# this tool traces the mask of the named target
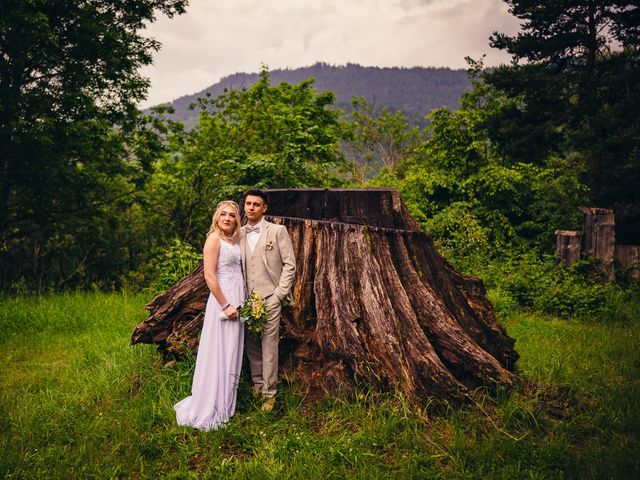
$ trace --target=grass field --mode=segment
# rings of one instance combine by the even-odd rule
[[[540,479],[563,478],[640,478],[640,318],[633,322],[587,322],[560,320],[521,313],[503,320],[521,355],[519,372],[542,386],[527,392],[499,393],[496,398],[479,396],[476,404],[433,411],[426,400],[424,409],[412,409],[396,394],[376,395],[363,390],[354,399],[334,398],[312,405],[291,385],[282,385],[277,410],[264,415],[252,401],[246,379],[241,382],[237,414],[224,429],[205,433],[176,426],[172,405],[189,393],[194,361],[187,360],[172,368],[163,367],[153,346],[129,346],[132,327],[145,317],[143,297],[119,294],[79,293],[39,298],[2,299],[0,305],[0,479],[142,478],[279,478],[467,478]]]

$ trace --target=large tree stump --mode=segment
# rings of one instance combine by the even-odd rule
[[[399,389],[412,400],[429,396],[444,399],[460,398],[476,387],[509,387],[517,380],[512,371],[518,356],[513,347],[514,342],[497,322],[480,279],[458,275],[437,251],[428,235],[419,231],[396,191],[385,189],[349,190],[270,190],[269,214],[272,221],[286,225],[291,236],[297,261],[297,272],[292,292],[293,305],[284,312],[280,342],[281,371],[304,387],[317,391],[349,390],[360,379],[381,390]],[[157,343],[167,359],[196,347],[207,291],[200,268],[146,305],[152,315],[135,329],[131,343]]]

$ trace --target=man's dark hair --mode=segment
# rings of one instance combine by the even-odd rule
[[[242,204],[244,206],[247,196],[257,196],[262,198],[265,205],[268,205],[269,203],[268,195],[263,191],[258,189],[251,189],[244,192]]]

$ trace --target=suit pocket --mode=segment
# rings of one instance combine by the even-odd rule
[[[275,313],[281,310],[282,306],[281,302],[278,297],[274,294],[269,295],[265,300],[265,306],[268,312],[271,313]]]

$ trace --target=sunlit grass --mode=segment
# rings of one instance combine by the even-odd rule
[[[100,293],[60,295],[42,298],[5,299],[0,302],[0,434],[0,477],[5,478],[321,478],[640,478],[640,322],[584,322],[551,319],[529,314],[515,313],[504,321],[521,355],[517,369],[535,384],[526,391],[499,392],[495,398],[478,394],[475,404],[434,410],[426,400],[422,408],[411,407],[401,396],[373,394],[362,388],[354,398],[333,397],[313,404],[292,385],[283,384],[275,413],[263,414],[252,399],[246,379],[241,383],[237,413],[223,430],[203,433],[175,425],[172,405],[189,393],[193,366],[191,358],[172,368],[164,368],[153,346],[129,344],[132,327],[145,317],[143,297]]]

